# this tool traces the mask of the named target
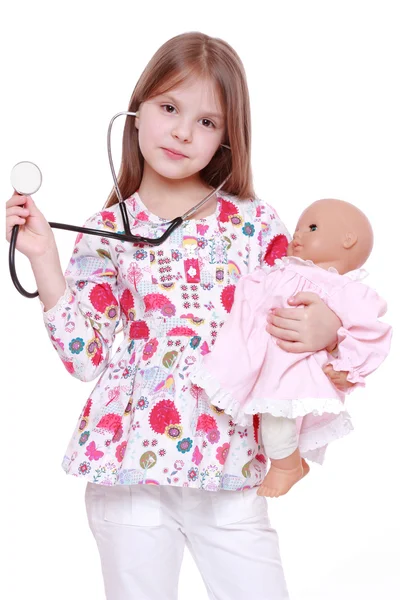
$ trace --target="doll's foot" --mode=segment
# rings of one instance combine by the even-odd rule
[[[287,493],[295,483],[301,480],[304,476],[308,474],[310,467],[304,459],[301,459],[300,465],[292,469],[282,469],[273,464],[271,466],[265,478],[259,488],[257,492],[258,495],[272,498],[281,496]]]

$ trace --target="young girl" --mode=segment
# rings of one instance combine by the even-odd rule
[[[265,474],[266,458],[259,444],[259,417],[255,414],[251,427],[235,427],[230,417],[210,404],[201,389],[189,383],[188,375],[201,356],[210,350],[230,309],[237,279],[261,264],[265,256],[282,257],[286,251],[289,236],[274,210],[254,196],[250,166],[250,120],[247,84],[241,60],[227,43],[199,33],[188,33],[169,40],[155,54],[135,86],[128,111],[138,111],[137,118],[127,117],[124,133],[122,164],[119,180],[133,234],[157,238],[165,231],[168,221],[193,207],[231,172],[223,193],[214,196],[189,220],[184,222],[161,246],[152,247],[79,234],[64,278],[51,228],[30,197],[13,195],[7,206],[7,238],[15,224],[21,225],[16,248],[29,257],[44,310],[44,319],[51,341],[69,373],[85,382],[101,376],[82,410],[62,465],[67,473],[87,480],[86,502],[89,522],[100,550],[107,600],[176,599],[180,566],[186,542],[202,574],[210,598],[236,600],[246,597],[280,600],[288,598],[275,531],[269,525],[266,501],[255,493]],[[292,304],[305,304],[305,308],[278,310],[266,325],[283,349],[293,352],[334,347],[340,321],[316,295],[300,293]],[[88,226],[107,231],[120,231],[124,228],[114,192],[105,208],[86,221]],[[123,322],[124,339],[115,354],[110,356],[118,322]]]

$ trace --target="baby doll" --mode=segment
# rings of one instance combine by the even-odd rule
[[[283,495],[310,470],[305,458],[322,463],[327,444],[351,431],[352,426],[344,405],[344,395],[340,385],[340,377],[353,384],[350,390],[365,385],[365,377],[376,369],[387,355],[390,347],[391,327],[378,319],[386,313],[386,304],[374,291],[359,281],[367,274],[361,268],[372,250],[373,235],[370,223],[362,212],[350,203],[338,200],[319,200],[307,208],[301,215],[286,258],[276,260],[273,267],[259,267],[254,272],[240,278],[236,287],[234,304],[210,354],[206,355],[202,364],[190,377],[191,381],[206,391],[212,404],[228,413],[239,426],[252,424],[252,415],[262,413],[261,430],[265,451],[272,464],[258,491],[259,495],[274,497]],[[286,299],[301,291],[317,293],[340,318],[343,326],[338,330],[338,344],[333,357],[326,350],[313,353],[285,353],[265,329],[269,309],[287,305]],[[337,380],[326,376],[325,372],[333,369],[340,373]]]

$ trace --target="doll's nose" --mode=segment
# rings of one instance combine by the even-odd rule
[[[294,233],[293,240],[296,241],[300,241],[301,239],[301,234],[297,229]]]

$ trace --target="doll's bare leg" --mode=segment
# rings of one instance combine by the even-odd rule
[[[258,495],[270,497],[278,497],[287,493],[291,487],[306,475],[309,471],[309,467],[305,461],[301,459],[300,453],[299,453],[295,419],[279,417],[274,417],[266,412],[262,417],[261,427],[264,447],[271,462],[271,466],[258,491]]]
[[[293,485],[302,479],[310,470],[308,465],[304,459],[301,459],[298,448],[293,454],[286,458],[282,459],[271,459],[271,466],[267,474],[258,490],[258,495],[269,497],[278,497],[287,493]]]

